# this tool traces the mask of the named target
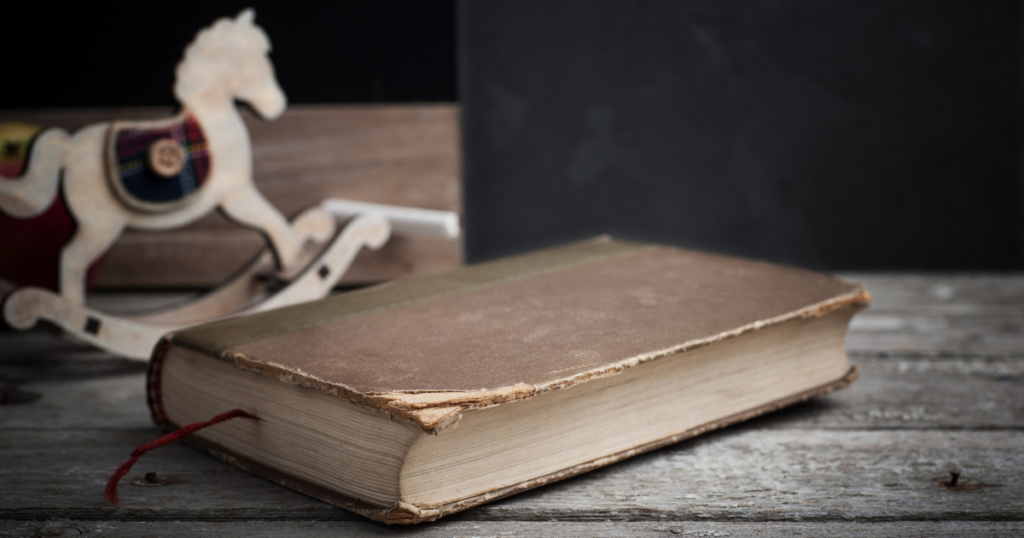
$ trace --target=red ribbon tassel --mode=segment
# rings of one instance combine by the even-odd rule
[[[131,458],[120,465],[106,485],[104,498],[114,506],[118,506],[119,501],[117,486],[120,480],[126,475],[141,456],[152,450],[179,440],[201,429],[235,418],[246,418],[259,420],[259,418],[240,409],[237,409],[218,415],[207,421],[195,423],[185,426],[153,442],[137,447],[131,454]]]

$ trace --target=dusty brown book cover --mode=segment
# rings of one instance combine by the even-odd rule
[[[435,434],[458,422],[462,412],[517,400],[617,374],[629,368],[786,322],[822,316],[841,308],[866,306],[871,296],[861,287],[824,274],[767,263],[655,245],[628,243],[601,238],[423,277],[394,282],[275,311],[217,322],[173,334],[158,348],[157,355],[173,344],[288,383],[320,391],[375,409],[395,419],[409,421],[426,432]],[[405,507],[371,508],[251,462],[221,454],[222,459],[298,490],[380,520],[405,523],[426,520],[615,461],[848,384],[857,375],[854,369],[838,380],[752,410],[594,462],[586,462],[564,471],[433,510]],[[159,383],[151,383],[151,403],[155,416],[162,416]]]

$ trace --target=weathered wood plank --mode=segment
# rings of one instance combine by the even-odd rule
[[[925,359],[907,360],[854,358],[853,362],[862,367],[860,379],[848,388],[759,419],[758,426],[763,428],[892,429],[1024,429],[1024,391],[1020,388],[1024,379],[1024,361],[1005,359]]]
[[[57,514],[69,518],[156,520],[179,519],[262,519],[268,506],[276,506],[266,519],[355,519],[359,517],[239,471],[181,445],[170,445],[148,455],[125,480],[120,489],[123,508],[114,509],[101,498],[106,481],[122,460],[126,459],[134,447],[153,440],[153,432],[99,431],[64,430],[49,432],[6,432],[0,439],[0,449],[6,461],[19,463],[0,467],[0,519],[45,519]],[[136,486],[137,478],[152,470],[173,484],[156,487]]]
[[[880,355],[916,355],[1005,356],[1024,357],[1024,274],[996,274],[976,275],[864,274],[850,273],[841,276],[865,284],[874,296],[874,304],[854,318],[847,341],[848,348],[852,353]]]
[[[957,306],[963,307],[982,306],[1024,306],[1024,273],[962,273],[940,274],[916,273],[866,273],[846,272],[839,275],[843,278],[864,284],[875,296],[871,309],[916,309],[934,306],[944,307]]]
[[[43,398],[31,403],[5,406],[0,414],[0,432],[10,428],[68,430],[95,430],[97,435],[103,435],[97,430],[133,430],[145,432],[155,438],[157,434],[146,405],[143,371],[146,366],[138,362],[122,362],[110,361],[105,364],[83,365],[78,368],[70,368],[43,381],[18,385],[20,390],[41,394]],[[14,365],[0,369],[0,377],[22,379],[34,374],[31,370]],[[0,460],[5,457],[0,449]]]
[[[239,228],[216,230],[186,228],[181,230],[156,233],[129,233],[122,237],[106,259],[96,285],[102,288],[201,288],[215,286],[241,268],[259,252],[265,243],[256,231]],[[362,249],[341,281],[341,285],[359,285],[436,272],[457,267],[461,262],[460,242],[440,238],[407,236],[395,233],[384,247],[377,251]]]
[[[904,334],[911,351],[890,352],[876,339],[859,348],[851,341],[853,360],[863,366],[861,379],[848,389],[751,422],[691,440],[576,478],[473,510],[415,530],[428,535],[496,535],[506,531],[532,535],[671,535],[671,527],[685,532],[742,535],[820,534],[958,535],[973,531],[1011,535],[1021,531],[1018,523],[986,522],[1024,518],[1024,392],[1020,388],[1024,353],[998,351],[985,336],[1002,330],[1012,352],[1016,329],[992,316],[970,329],[981,335],[972,347],[928,326],[891,329],[891,321],[856,327],[854,332]],[[129,481],[153,470],[179,483],[158,487],[123,485],[124,509],[113,511],[100,498],[105,479],[133,447],[154,437],[144,404],[141,366],[117,360],[38,333],[0,333],[0,379],[44,393],[40,402],[0,409],[0,461],[19,463],[0,466],[0,518],[79,517],[84,528],[136,535],[152,528],[190,534],[329,533],[399,533],[247,475],[181,446],[168,446],[142,459]],[[1012,320],[1018,310],[1018,276],[962,278],[952,294],[937,287],[945,277],[867,275],[867,280],[877,303],[862,315],[878,311],[902,319],[943,313],[957,319],[976,319],[987,310]],[[938,485],[949,466],[961,466],[965,483],[993,486],[953,492]],[[154,299],[126,294],[96,297],[112,308],[141,308]],[[3,532],[62,533],[69,527],[28,527],[28,522],[0,523]],[[302,523],[312,519],[337,521],[316,524]],[[210,519],[231,521],[217,524],[198,523]],[[272,519],[278,522],[248,523],[252,519]]]
[[[292,214],[325,197],[351,197],[359,200],[453,211],[461,209],[458,106],[453,104],[381,105],[291,105],[283,116],[272,122],[264,122],[250,113],[242,111],[253,142],[254,175],[260,190],[286,214]],[[169,116],[173,110],[163,107],[60,109],[0,109],[0,121],[18,121],[73,130],[86,125],[102,121],[159,118]],[[203,229],[234,227],[222,220],[208,217],[194,226]]]
[[[723,431],[575,479],[549,492],[535,492],[489,508],[494,513],[516,513],[515,519],[528,519],[527,512],[539,519],[572,510],[598,517],[603,509],[616,514],[625,512],[677,519],[746,520],[780,520],[1021,519],[1024,500],[1024,479],[1019,471],[1024,461],[1024,433],[1012,432],[747,430],[741,428]],[[949,491],[936,483],[947,478],[946,470],[955,464],[963,469],[962,480],[1001,485],[960,492]]]
[[[874,428],[1009,429],[1024,429],[1024,361],[1008,359],[860,359],[861,377],[851,387],[757,420],[753,424],[763,428],[870,429]],[[21,380],[23,389],[41,393],[43,398],[29,405],[10,407],[0,414],[0,430],[12,428],[47,429],[88,428],[144,430],[151,427],[145,402],[144,365],[95,355],[91,357],[60,355],[60,342],[56,342],[50,354],[37,355],[0,352],[0,376]]]
[[[253,143],[255,181],[260,191],[286,215],[293,215],[327,197],[454,211],[461,211],[461,199],[458,106],[453,104],[367,105],[293,106],[275,122],[264,122],[247,113],[245,117]],[[221,282],[255,255],[264,242],[256,232],[240,228],[214,213],[185,228],[158,233],[128,232],[110,250],[96,284],[101,287],[209,287]],[[362,254],[342,283],[350,284],[382,281],[454,267],[462,263],[461,241],[397,235],[382,251]],[[16,121],[73,129],[92,123],[117,119],[163,118],[172,112],[168,108],[135,108],[68,110],[0,110],[0,121]]]
[[[584,475],[456,515],[462,520],[575,520],[694,521],[711,520],[764,521],[1020,520],[1024,515],[1024,431],[881,431],[767,430],[738,427],[709,434]],[[19,464],[0,467],[0,519],[46,518],[56,514],[71,518],[97,520],[250,520],[352,519],[357,517],[231,468],[214,459],[176,444],[147,455],[125,479],[121,508],[113,509],[102,500],[104,482],[132,448],[153,438],[148,432],[44,431],[7,430],[0,439],[4,460]],[[952,491],[939,484],[952,464],[962,468],[961,483],[978,488]],[[165,486],[147,487],[133,484],[150,470],[174,483]]]
[[[310,538],[348,536],[383,537],[415,535],[422,538],[526,536],[531,537],[670,537],[679,536],[702,537],[734,537],[789,538],[793,536],[828,536],[834,538],[870,536],[926,536],[939,538],[971,536],[1014,537],[1024,534],[1024,522],[880,522],[868,523],[846,522],[714,522],[674,521],[652,522],[615,521],[609,522],[523,521],[493,522],[443,520],[419,525],[413,528],[387,526],[367,521],[294,521],[222,522],[169,521],[153,522],[108,521],[104,522],[57,519],[46,521],[0,521],[0,535],[30,538],[94,535],[116,538],[120,537],[159,536],[166,538],[204,536],[243,536],[254,538],[290,536]]]
[[[1024,357],[1024,314],[1019,307],[1002,307],[978,308],[969,313],[945,310],[935,307],[914,312],[902,311],[868,310],[855,317],[847,340],[848,349],[853,353],[860,354],[892,356],[926,355],[931,356],[1001,356]]]

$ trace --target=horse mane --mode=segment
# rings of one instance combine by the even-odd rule
[[[185,103],[186,98],[220,83],[219,78],[211,75],[222,71],[224,67],[232,65],[234,59],[241,55],[252,54],[266,54],[270,52],[271,46],[269,39],[263,30],[254,23],[255,12],[251,8],[243,10],[235,19],[225,17],[218,19],[210,26],[199,31],[195,38],[186,48],[183,58],[177,65],[174,93],[179,102]]]

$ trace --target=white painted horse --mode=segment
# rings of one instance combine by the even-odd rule
[[[254,24],[254,11],[246,9],[234,19],[223,18],[199,32],[177,67],[174,94],[183,107],[179,115],[165,120],[141,122],[117,122],[87,126],[71,135],[60,129],[47,130],[34,141],[25,174],[16,181],[0,181],[0,211],[24,219],[44,212],[60,193],[79,228],[60,254],[59,292],[68,302],[84,305],[85,274],[90,264],[112,245],[125,228],[157,230],[183,226],[218,208],[234,222],[260,231],[269,241],[278,267],[288,267],[298,258],[303,239],[287,221],[257,190],[253,182],[251,146],[248,133],[233,101],[246,101],[266,120],[278,118],[286,108],[286,97],[277,82],[268,55],[271,45],[264,31]]]

